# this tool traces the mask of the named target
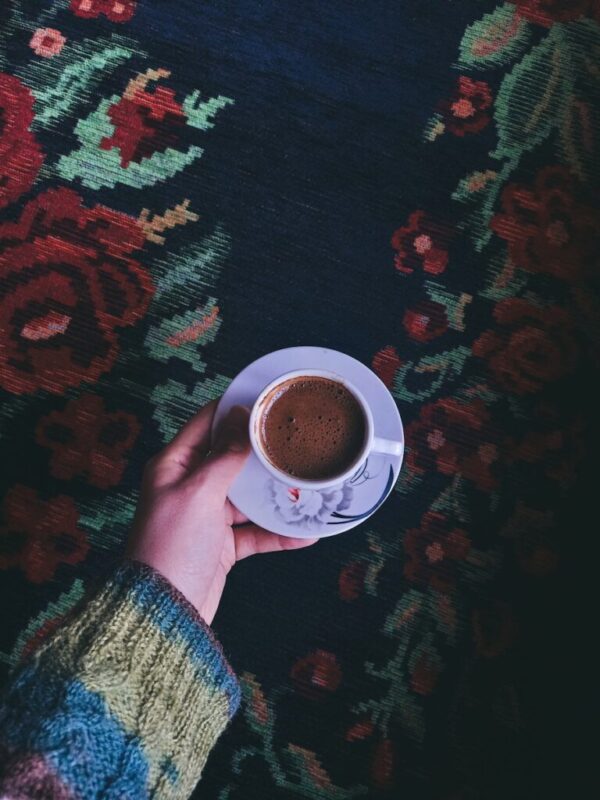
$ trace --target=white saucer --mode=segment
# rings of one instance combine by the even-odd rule
[[[380,507],[391,491],[400,471],[403,457],[373,453],[349,480],[332,488],[318,491],[294,488],[275,479],[252,452],[229,492],[230,501],[254,523],[281,535],[300,538],[324,537],[347,531],[364,521]],[[221,399],[214,417],[213,433],[221,419],[233,405],[241,404],[251,408],[263,388],[280,375],[298,369],[321,369],[335,372],[345,377],[361,391],[372,410],[376,436],[404,442],[403,426],[395,401],[383,383],[368,367],[346,354],[325,348],[303,346],[283,349],[265,355],[249,365],[236,376]]]

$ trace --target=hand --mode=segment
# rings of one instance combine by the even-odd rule
[[[155,568],[184,594],[208,624],[212,622],[224,588],[227,574],[237,561],[253,554],[301,548],[314,543],[317,539],[299,539],[280,536],[251,523],[228,500],[227,493],[250,453],[248,430],[249,411],[241,406],[233,407],[218,429],[213,450],[209,452],[211,427],[217,403],[213,401],[207,405],[185,425],[170,444],[160,453],[149,461],[144,472],[141,495],[128,548],[128,555]]]

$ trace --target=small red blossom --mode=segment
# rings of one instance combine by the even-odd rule
[[[131,87],[120,100],[108,108],[108,115],[114,127],[114,133],[109,137],[104,137],[100,143],[100,148],[106,151],[116,147],[120,152],[122,168],[126,168],[132,162],[138,163],[158,152],[164,152],[167,148],[176,146],[179,139],[179,131],[187,123],[187,118],[181,106],[175,98],[175,92],[171,88],[158,86],[151,92],[145,89],[143,79],[137,86],[134,81]]]
[[[339,594],[342,599],[348,602],[355,600],[360,596],[364,588],[364,581],[367,567],[364,561],[351,561],[343,567],[340,573],[338,582]]]
[[[410,529],[406,534],[404,541],[406,560],[404,568],[404,575],[410,582],[432,587],[436,591],[447,593],[455,587],[458,566],[467,556],[471,547],[469,539],[465,531],[457,527],[443,514],[429,511],[424,514],[419,528]]]
[[[375,725],[370,717],[362,717],[350,727],[347,732],[345,738],[349,742],[360,741],[370,737],[375,730]]]
[[[443,118],[446,129],[457,136],[463,136],[468,133],[477,133],[484,129],[489,123],[491,118],[488,112],[493,102],[493,98],[489,85],[483,81],[476,81],[466,76],[460,76],[452,96],[440,103],[439,110]]]
[[[34,583],[42,583],[52,579],[60,563],[75,564],[84,560],[89,548],[85,535],[78,527],[78,512],[72,497],[60,495],[49,500],[42,500],[31,488],[19,485],[9,490],[4,501],[4,523],[0,529],[0,569],[15,567],[21,568],[28,580]]]
[[[393,384],[396,373],[402,364],[402,362],[397,353],[396,349],[392,346],[386,346],[375,354],[372,361],[372,369],[386,386],[386,387],[391,388]]]
[[[97,18],[102,15],[106,16],[111,22],[122,23],[129,21],[134,16],[136,8],[136,0],[71,0],[70,10],[77,16],[84,18]]]
[[[59,30],[48,28],[39,28],[34,33],[29,43],[30,48],[38,55],[42,57],[49,58],[59,54],[64,46],[66,39]]]
[[[292,666],[291,675],[294,684],[298,692],[309,699],[319,699],[328,693],[334,692],[339,686],[342,680],[342,672],[334,654],[330,652],[319,649],[299,660]]]
[[[85,475],[91,484],[106,489],[119,483],[127,464],[126,455],[133,445],[141,428],[135,416],[124,411],[108,412],[101,397],[93,395],[85,395],[69,402],[63,411],[54,411],[39,421],[36,432],[36,439],[38,443],[53,450],[49,469],[55,477],[67,480],[79,475]]]
[[[411,213],[407,225],[396,230],[392,237],[391,245],[397,252],[395,259],[395,266],[402,273],[411,274],[416,270],[421,270],[430,274],[441,274],[446,268],[448,261],[448,253],[447,248],[450,235],[449,228],[430,219],[424,211],[420,210]]]
[[[421,343],[427,343],[444,334],[448,328],[448,320],[445,306],[439,303],[429,300],[422,300],[412,308],[406,311],[403,320],[403,325],[409,336],[413,339]]]

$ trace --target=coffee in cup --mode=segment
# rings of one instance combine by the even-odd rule
[[[262,451],[274,467],[290,476],[309,481],[327,480],[343,473],[354,463],[364,448],[367,431],[367,423],[362,406],[352,392],[340,381],[316,375],[297,375],[274,386],[265,396],[257,423],[257,431]]]
[[[389,440],[376,435],[372,410],[367,399],[358,387],[346,377],[330,370],[310,368],[290,371],[274,379],[263,388],[252,406],[249,423],[250,442],[255,456],[272,476],[295,490],[322,491],[338,487],[352,478],[372,454],[403,455],[403,441]]]

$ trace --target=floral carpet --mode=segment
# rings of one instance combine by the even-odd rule
[[[596,439],[600,242],[600,2],[596,0],[513,0],[291,3],[199,0],[7,0],[0,11],[0,364],[3,507],[0,540],[0,664],[3,676],[79,601],[87,584],[120,554],[134,510],[142,466],[201,404],[221,394],[240,369],[269,350],[306,343],[342,350],[371,366],[390,389],[405,421],[408,453],[393,494],[375,516],[353,530],[299,553],[258,558],[237,566],[214,625],[243,683],[245,704],[212,755],[196,796],[233,800],[296,798],[533,798],[560,794],[575,731],[586,729],[588,672],[587,532],[594,529],[593,445]]]

